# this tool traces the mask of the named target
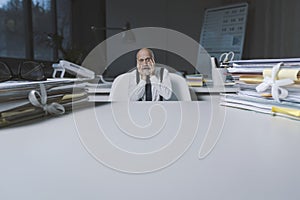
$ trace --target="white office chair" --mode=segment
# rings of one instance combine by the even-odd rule
[[[117,76],[113,82],[109,97],[109,101],[128,101],[129,99],[128,91],[129,87],[129,81],[130,75],[129,73],[125,73],[118,76]]]
[[[177,74],[173,73],[169,73],[170,78],[171,82],[172,88],[173,93],[170,100],[172,101],[176,100],[181,101],[191,101],[191,96],[190,91],[185,79],[181,76]]]
[[[130,74],[129,73],[126,73],[119,75],[113,82],[109,98],[110,101],[128,101],[129,99],[128,91]],[[189,88],[184,78],[177,74],[173,73],[169,73],[170,78],[172,86],[172,89],[173,93],[170,99],[170,101],[176,101],[174,100],[183,101],[191,101],[191,96]]]

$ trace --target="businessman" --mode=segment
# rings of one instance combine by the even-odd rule
[[[130,73],[129,94],[131,101],[158,101],[167,100],[171,98],[172,92],[171,83],[168,70],[164,68],[156,67],[155,64],[155,60],[153,51],[147,48],[142,48],[137,52],[136,57],[136,63],[137,61],[136,69]]]

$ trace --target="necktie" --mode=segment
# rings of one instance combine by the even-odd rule
[[[151,85],[150,78],[151,77],[147,76],[145,88],[146,97],[146,101],[152,101],[152,96]]]

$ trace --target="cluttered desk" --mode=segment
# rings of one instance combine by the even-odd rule
[[[242,58],[248,3],[206,10],[200,41],[201,45],[185,35],[170,30],[150,27],[134,29],[136,43],[177,54],[196,67],[195,73],[185,77],[190,90],[197,97],[191,101],[166,101],[150,102],[108,101],[112,84],[103,81],[101,75],[95,82],[95,73],[102,74],[107,65],[125,53],[136,50],[137,46],[130,44],[124,44],[121,33],[100,44],[92,50],[81,66],[63,60],[53,65],[54,71],[53,77],[46,80],[46,76],[33,77],[41,68],[40,64],[31,63],[34,70],[23,67],[17,77],[13,77],[10,68],[4,65],[8,73],[1,74],[0,93],[0,189],[0,199],[173,199],[299,199],[300,195],[299,189],[300,145],[300,108],[299,103],[300,59],[292,59],[236,60]],[[81,78],[69,79],[63,78],[66,71],[75,73]],[[13,78],[24,78],[32,81],[7,82]],[[203,75],[212,74],[212,81],[203,81]],[[233,77],[233,84],[226,82],[227,73]],[[167,34],[167,47],[160,39]],[[211,56],[219,58],[217,63]],[[150,37],[160,35],[156,38]]]
[[[253,93],[247,97],[242,92],[228,94],[206,93],[205,97],[196,101],[134,102],[87,102],[88,98],[87,87],[93,87],[82,80],[61,80],[59,81],[36,82],[32,85],[18,85],[12,93],[1,93],[2,100],[7,99],[3,94],[15,94],[19,97],[28,97],[21,110],[8,110],[5,106],[1,106],[1,126],[0,139],[1,177],[0,184],[2,192],[0,194],[0,199],[46,199],[50,197],[56,199],[80,199],[88,197],[92,199],[159,199],[180,199],[188,197],[190,199],[281,199],[285,198],[298,199],[300,195],[298,188],[300,178],[297,172],[300,166],[300,159],[298,155],[300,138],[299,132],[300,126],[297,110],[296,96],[286,96],[284,101],[283,97],[274,93],[268,94],[278,98],[279,102],[271,101],[270,96],[255,97],[270,99],[264,102],[254,99]],[[288,94],[296,95],[299,69],[297,69],[293,90],[288,86]],[[279,74],[282,64],[272,64],[273,69]],[[110,92],[109,85],[100,88],[105,94]],[[297,60],[285,60],[286,65],[293,65]],[[255,61],[255,67],[267,64],[261,61]],[[30,96],[24,95],[24,89],[30,89]],[[255,86],[264,82],[262,77]],[[243,85],[242,89],[254,87]],[[227,70],[234,72],[236,67]],[[2,90],[10,89],[7,85]],[[277,63],[278,59],[271,61]],[[244,61],[248,66],[249,62]]]
[[[298,188],[300,178],[297,172],[300,166],[300,159],[298,155],[300,138],[299,131],[300,125],[298,121],[226,107],[219,106],[220,97],[212,96],[210,100],[193,102],[133,102],[129,104],[122,102],[106,103],[88,108],[78,110],[58,117],[23,125],[2,129],[0,136],[1,179],[0,184],[1,188],[0,199],[7,199],[75,199],[87,198],[92,199],[180,199],[188,197],[190,199],[262,199],[282,199],[288,196],[291,199],[297,199],[300,195]],[[144,130],[142,135],[137,135],[136,130]],[[130,116],[131,122],[126,121],[124,116]],[[148,111],[153,120],[149,120]]]

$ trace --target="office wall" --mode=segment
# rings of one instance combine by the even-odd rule
[[[91,0],[87,1],[81,0],[72,0],[72,42],[74,47],[82,51],[83,55],[83,59],[97,44],[105,39],[105,31],[95,31],[91,30],[91,26],[101,27],[105,27],[105,0]]]
[[[300,31],[300,25],[297,21],[300,16],[300,1],[264,0],[248,0],[249,8],[247,28],[243,55],[243,59],[260,58],[300,57],[300,38],[298,34]],[[148,2],[136,0],[107,0],[105,6],[106,26],[119,27],[124,26],[126,22],[130,22],[131,28],[146,27],[161,27],[173,29],[181,32],[189,36],[198,42],[199,40],[205,8],[222,6],[235,3],[246,2],[242,0],[154,0]],[[180,70],[191,72],[192,69],[186,61],[175,55],[162,51],[156,51],[158,60],[162,63],[165,63]],[[135,52],[130,52],[114,62],[107,71],[108,76],[113,76],[123,72],[135,65],[134,58]],[[111,36],[119,32],[117,31],[107,31],[107,37]]]
[[[194,0],[185,1],[179,0],[154,0],[147,2],[142,2],[138,0],[130,0],[126,1],[116,0],[111,0],[106,2],[106,22],[107,26],[123,26],[127,21],[131,23],[131,28],[148,27],[161,27],[175,30],[185,34],[197,41],[199,41],[203,16],[206,8],[221,4],[221,0],[200,1]],[[194,73],[194,67],[184,59],[172,53],[160,50],[155,50],[156,57],[156,61],[168,65],[186,73]],[[134,66],[135,62],[134,57],[134,52],[115,61],[110,67],[112,70],[108,70],[108,73],[116,74],[121,72],[121,69],[116,66],[123,66],[125,67],[123,63],[127,63],[131,66]],[[106,33],[108,37],[116,33],[116,32],[110,31]]]
[[[268,58],[291,57],[300,57],[300,40],[299,36],[300,26],[298,20],[300,16],[299,8],[300,10],[300,1],[293,1],[289,0],[285,1],[277,0],[251,0],[250,3],[249,19],[245,50],[244,51],[244,58]]]

